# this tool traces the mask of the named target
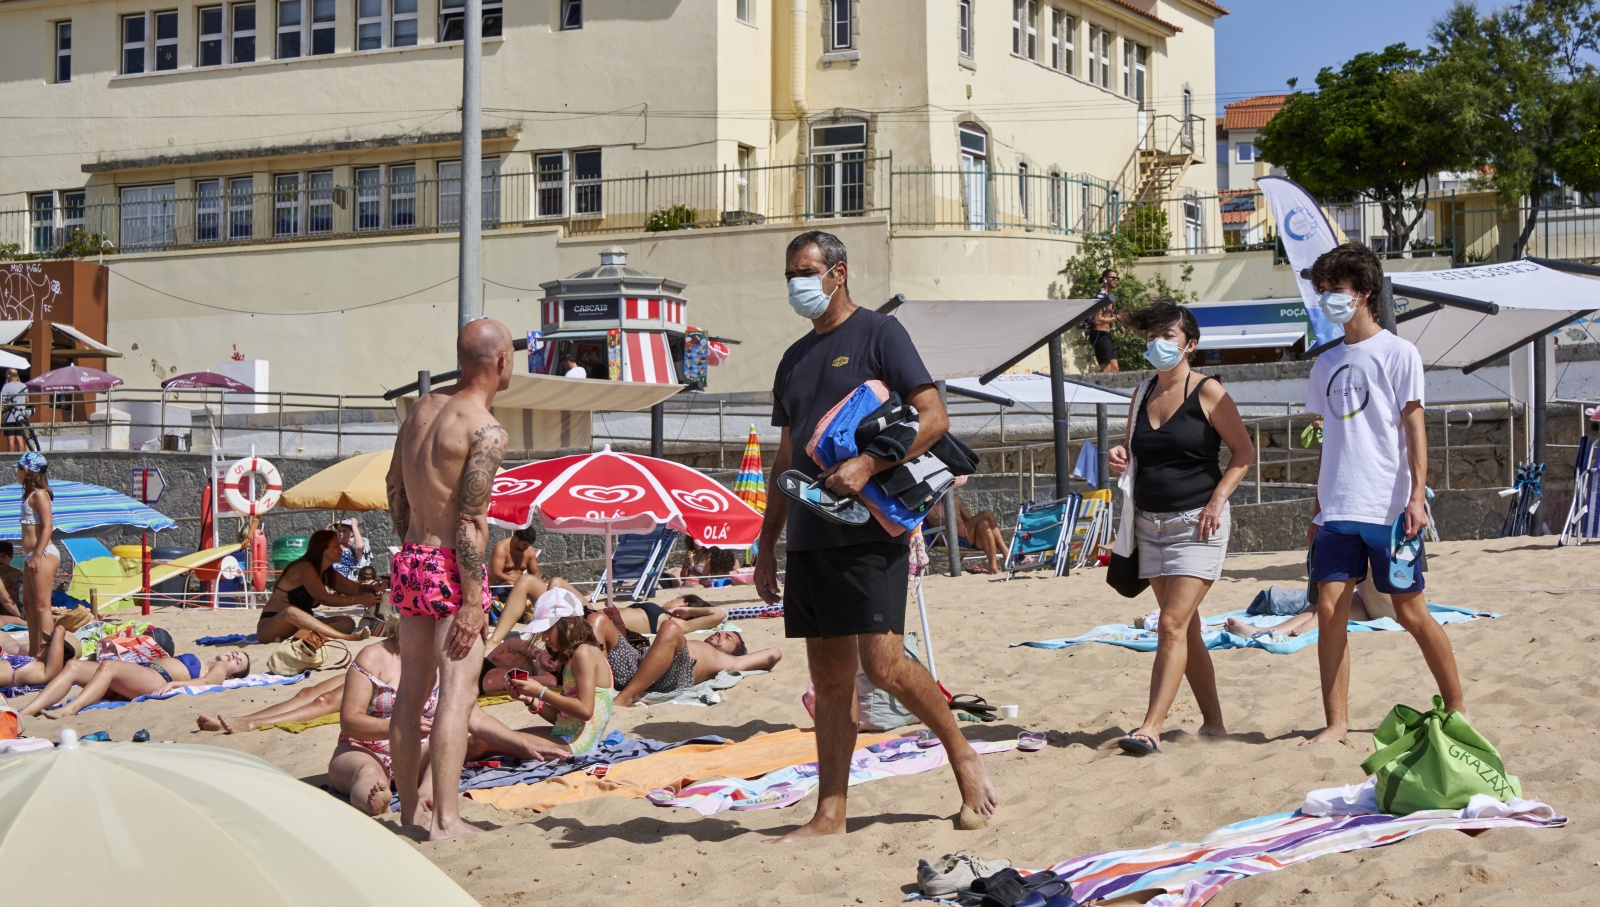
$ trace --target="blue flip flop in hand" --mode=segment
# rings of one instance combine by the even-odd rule
[[[1405,536],[1405,516],[1403,512],[1392,525],[1390,545],[1389,582],[1397,589],[1404,590],[1409,589],[1416,584],[1418,560],[1422,550],[1422,531],[1418,531],[1415,536],[1409,538]]]

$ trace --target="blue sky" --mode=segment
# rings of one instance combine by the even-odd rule
[[[1248,96],[1286,91],[1287,78],[1298,76],[1301,90],[1313,88],[1316,74],[1322,67],[1336,67],[1359,52],[1380,50],[1386,45],[1402,41],[1417,48],[1425,45],[1432,22],[1449,10],[1449,0],[1218,0],[1232,13],[1216,22],[1217,91],[1216,113],[1220,115],[1223,104]],[[1483,8],[1502,4],[1479,2]]]

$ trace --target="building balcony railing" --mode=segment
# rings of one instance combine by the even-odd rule
[[[891,156],[869,157],[859,152],[831,152],[803,164],[599,177],[572,170],[489,174],[483,179],[482,206],[485,230],[551,225],[570,235],[714,228],[765,224],[818,225],[850,217],[884,217],[893,231],[961,231],[1069,236],[1118,231],[1143,255],[1186,255],[1276,249],[1275,225],[1263,196],[1249,192],[1185,195],[1130,202],[1126,186],[1082,176],[993,170],[895,168]],[[460,222],[461,180],[369,180],[352,186],[305,180],[273,191],[217,191],[176,198],[170,185],[126,188],[118,200],[0,212],[0,259],[125,254],[274,243],[454,232]],[[1508,259],[1528,207],[1502,205],[1483,192],[1435,195],[1403,245],[1385,231],[1382,209],[1374,202],[1326,203],[1323,210],[1342,232],[1387,256],[1442,255],[1463,263]],[[1600,260],[1600,207],[1542,207],[1526,252],[1547,258]]]

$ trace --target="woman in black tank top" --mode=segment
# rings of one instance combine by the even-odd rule
[[[1201,736],[1222,735],[1225,731],[1211,660],[1203,639],[1199,605],[1221,571],[1231,525],[1227,501],[1254,460],[1254,449],[1235,405],[1217,380],[1191,372],[1188,359],[1201,337],[1198,325],[1189,309],[1168,301],[1159,301],[1131,315],[1129,324],[1147,337],[1146,359],[1159,371],[1156,377],[1144,382],[1128,414],[1128,445],[1115,447],[1107,456],[1112,469],[1122,472],[1133,466],[1133,500],[1122,504],[1135,507],[1135,529],[1140,576],[1149,579],[1159,607],[1159,634],[1147,713],[1141,726],[1118,744],[1124,751],[1138,756],[1158,752],[1162,726],[1186,673],[1202,713]],[[1219,467],[1220,448],[1225,441],[1232,453],[1226,472]]]

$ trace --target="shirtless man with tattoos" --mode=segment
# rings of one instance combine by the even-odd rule
[[[420,397],[399,430],[387,482],[390,515],[403,547],[392,561],[392,600],[401,616],[401,676],[389,730],[395,777],[416,778],[425,751],[430,762],[433,791],[429,840],[480,830],[459,816],[458,786],[468,741],[468,717],[476,700],[491,598],[485,566],[486,516],[495,475],[505,453],[508,434],[489,412],[496,393],[509,387],[512,370],[512,336],[499,321],[482,318],[463,327],[456,342],[460,376],[456,385]],[[416,787],[402,784],[399,789],[403,824],[417,824],[420,802]],[[421,730],[422,711],[436,681],[439,695],[426,750]]]

